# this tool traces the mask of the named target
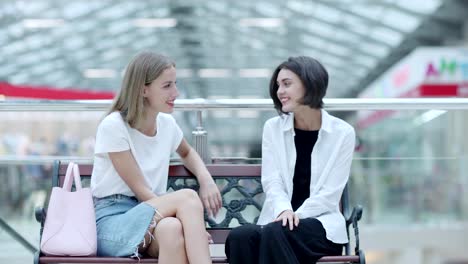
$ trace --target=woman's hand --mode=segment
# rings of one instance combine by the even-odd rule
[[[299,222],[299,219],[297,215],[291,210],[285,210],[273,221],[276,222],[282,221],[282,226],[286,226],[289,222],[289,229],[292,230],[293,230],[293,228],[298,226]]]
[[[212,177],[200,157],[194,149],[187,143],[183,138],[177,150],[177,152],[180,156],[185,166],[196,176],[199,183],[200,187],[199,195],[203,204],[207,211],[209,216],[213,216],[217,214],[222,205],[221,196],[219,190]]]
[[[211,180],[204,183],[200,183],[200,197],[204,206],[206,209],[209,216],[215,216],[218,212],[219,210],[222,206],[222,202],[221,195],[217,186],[211,178],[209,179]]]

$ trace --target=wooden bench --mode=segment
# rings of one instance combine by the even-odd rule
[[[231,227],[236,226],[235,219],[240,224],[255,223],[258,217],[249,220],[241,213],[247,209],[250,213],[247,218],[251,217],[252,210],[260,211],[264,196],[262,192],[260,181],[261,165],[233,164],[221,164],[207,166],[221,190],[224,210],[218,213],[225,216],[220,219],[207,219],[207,229],[211,234],[215,244],[224,244]],[[349,208],[348,191],[346,187],[341,200],[341,207],[346,219],[347,232],[349,238],[349,225],[353,226],[355,237],[355,247],[354,254],[351,254],[351,243],[345,245],[343,256],[325,256],[320,259],[318,263],[365,263],[365,256],[363,251],[359,249],[359,239],[358,222],[362,215],[362,209],[359,205],[351,211]],[[35,253],[34,264],[45,263],[158,263],[158,259],[146,257],[140,259],[110,257],[77,257],[45,256],[39,251]],[[170,165],[168,189],[175,190],[188,187],[198,190],[198,186],[194,177],[183,165]],[[53,186],[62,186],[66,170],[67,164],[57,161],[54,165]],[[80,165],[80,170],[83,186],[88,186],[92,170],[92,165]],[[46,214],[44,208],[37,208],[36,213],[36,218],[41,224],[41,237]],[[213,263],[228,263],[225,257],[212,257]]]

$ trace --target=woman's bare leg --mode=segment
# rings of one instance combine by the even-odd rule
[[[182,224],[179,219],[172,217],[168,217],[161,220],[156,227],[154,231],[154,235],[156,240],[151,243],[148,249],[147,253],[152,256],[156,257],[157,255],[159,258],[159,262],[157,263],[164,264],[172,263],[177,264],[187,264],[188,262],[186,253],[184,236],[183,231]]]
[[[165,217],[176,217],[182,225],[183,234],[182,239],[184,239],[187,258],[190,264],[204,264],[211,263],[208,240],[206,233],[205,224],[203,216],[203,206],[196,192],[189,189],[183,189],[146,201],[149,204],[155,208]],[[161,254],[165,247],[166,246],[161,244],[167,242],[159,241],[160,253]],[[162,220],[157,225],[155,229],[157,233],[161,232],[164,226],[158,229],[159,224]]]

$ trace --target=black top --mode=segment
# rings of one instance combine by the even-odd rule
[[[293,193],[291,201],[293,211],[296,211],[310,195],[311,166],[311,154],[318,137],[318,130],[310,131],[302,130],[295,128],[295,138],[294,138],[296,150],[296,161],[293,182]]]

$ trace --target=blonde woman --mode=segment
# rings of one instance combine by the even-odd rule
[[[221,197],[218,189],[199,156],[186,141],[181,130],[171,115],[174,108],[174,102],[179,94],[176,84],[176,72],[175,63],[167,57],[150,52],[142,52],[134,57],[127,67],[121,89],[107,115],[98,126],[95,149],[94,166],[91,182],[95,205],[98,240],[98,256],[130,256],[139,257],[142,253],[159,258],[159,263],[211,263],[209,251],[209,237],[206,232],[203,214],[203,204],[210,214],[216,214],[221,206]],[[200,198],[195,191],[187,189],[166,193],[170,155],[175,151],[179,154],[185,166],[196,175],[200,186]]]

